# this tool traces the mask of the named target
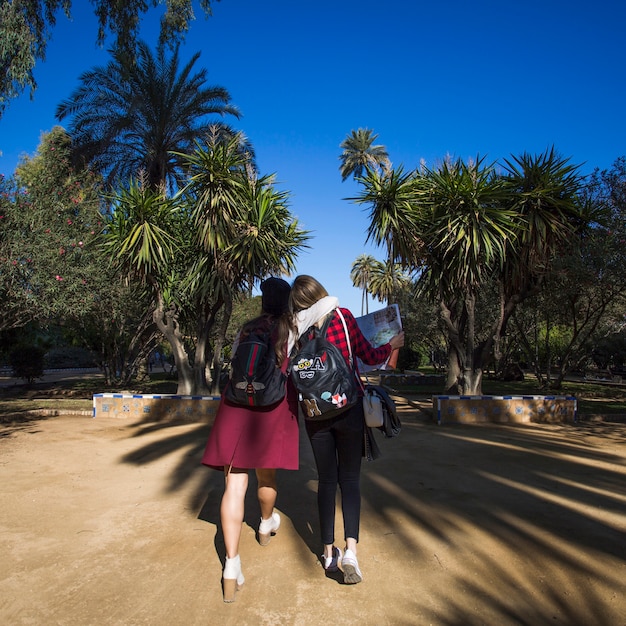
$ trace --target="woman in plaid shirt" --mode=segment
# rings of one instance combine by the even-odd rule
[[[360,475],[361,461],[364,451],[364,419],[362,402],[357,402],[354,406],[336,416],[321,420],[305,420],[306,429],[311,443],[318,473],[318,509],[323,547],[322,563],[327,572],[336,571],[341,566],[345,583],[350,584],[361,582],[362,576],[356,556],[359,533],[361,500],[360,493]],[[386,362],[393,349],[404,346],[404,332],[399,333],[385,345],[375,348],[369,343],[360,330],[352,313],[348,309],[340,308],[346,323],[353,357],[358,357],[369,366]],[[326,289],[313,277],[301,274],[293,282],[290,297],[290,309],[295,314],[310,307],[321,298],[328,296]],[[340,348],[345,360],[349,364],[348,339],[337,311],[328,314],[333,316],[326,335],[327,339]],[[340,486],[344,526],[345,552],[334,546],[335,500],[337,485]],[[318,327],[324,323],[324,318],[317,322]],[[359,376],[355,362],[355,377]]]

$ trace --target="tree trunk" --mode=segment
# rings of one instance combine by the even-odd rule
[[[446,393],[458,395],[460,391],[460,370],[459,361],[455,350],[450,345],[448,352],[448,363],[446,385]]]
[[[462,301],[448,303],[440,302],[441,315],[446,328],[449,342],[448,355],[448,371],[446,383],[446,393],[454,393],[462,395],[482,395],[482,366],[485,351],[491,349],[492,341],[483,344],[477,349],[474,342],[475,322],[475,298],[469,295]]]
[[[171,346],[173,356],[177,372],[178,378],[177,395],[194,395],[194,391],[193,370],[189,363],[188,356],[184,346],[184,341],[179,329],[177,312],[173,304],[166,312],[161,295],[159,293],[157,305],[153,313],[153,318],[155,323]]]
[[[481,368],[475,368],[475,369],[466,371],[464,374],[461,395],[474,396],[482,395],[482,377],[483,373]]]
[[[226,335],[232,312],[232,296],[228,293],[224,299],[223,308],[222,322],[218,331],[215,341],[212,365],[212,384],[211,391],[213,395],[220,395],[220,382],[222,366],[222,351],[225,341]]]

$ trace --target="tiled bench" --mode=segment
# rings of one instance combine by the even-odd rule
[[[141,419],[147,421],[170,421],[213,422],[220,400],[220,396],[209,396],[159,395],[144,395],[103,393],[93,395],[93,417],[107,417]]]
[[[572,396],[432,396],[433,414],[438,424],[449,422],[464,423],[519,423],[542,422],[574,422],[577,418],[577,399]]]

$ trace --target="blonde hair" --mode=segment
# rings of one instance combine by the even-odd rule
[[[321,283],[311,276],[307,275],[299,275],[293,281],[289,298],[289,309],[292,314],[295,314],[302,310],[307,309],[316,303],[320,299],[329,295]]]

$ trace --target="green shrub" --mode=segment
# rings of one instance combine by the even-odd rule
[[[91,368],[96,366],[94,360],[93,356],[87,349],[76,347],[64,347],[62,348],[53,348],[46,353],[45,358],[46,367],[53,369],[72,368]]]
[[[10,363],[14,377],[25,380],[30,384],[36,379],[43,377],[44,371],[44,364],[45,350],[41,347],[30,345],[22,345],[13,349],[10,354]]]

